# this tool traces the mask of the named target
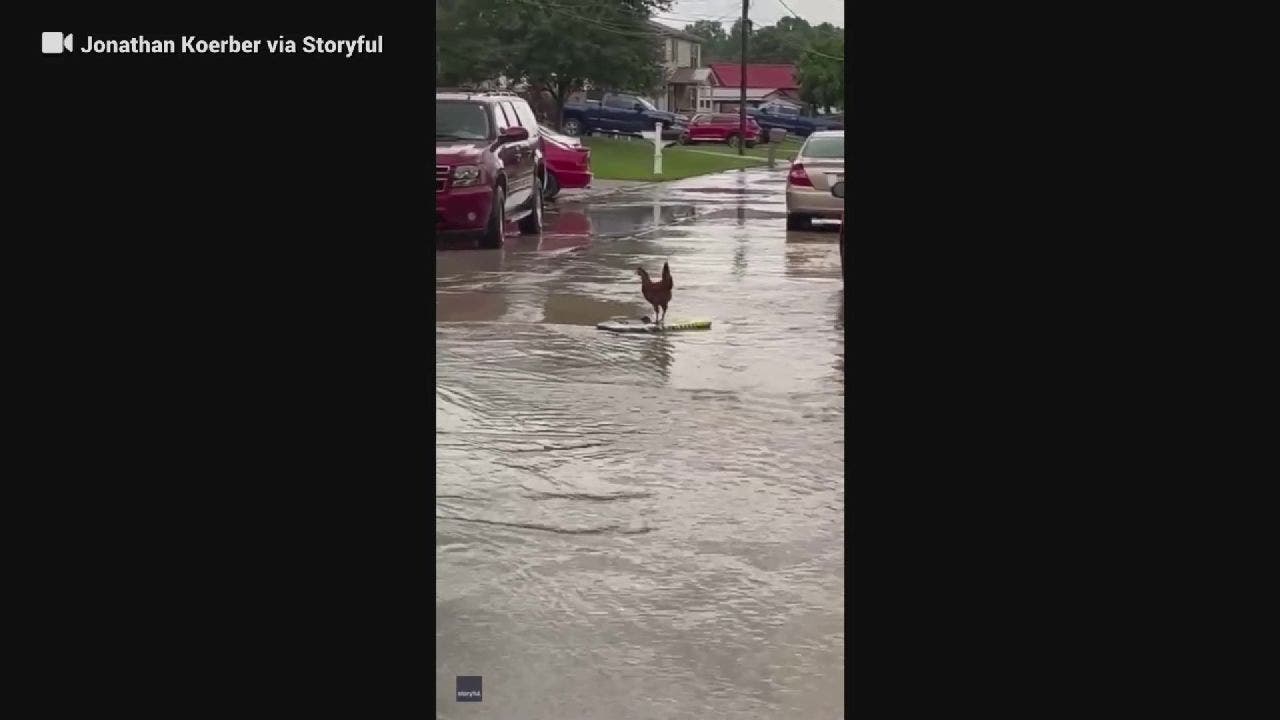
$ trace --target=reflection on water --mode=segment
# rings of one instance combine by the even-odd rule
[[[834,718],[843,711],[844,598],[843,296],[835,234],[817,233],[821,240],[794,243],[781,218],[781,182],[759,173],[729,174],[734,188],[774,188],[768,193],[703,193],[697,203],[660,204],[656,228],[651,203],[556,208],[540,241],[511,243],[501,251],[437,251],[437,503],[437,717],[529,718]],[[711,317],[711,331],[626,335],[595,330],[598,321],[648,313],[633,267],[659,268],[668,260],[675,280],[670,319]],[[484,675],[484,706],[461,706],[452,696],[455,674]],[[718,181],[704,178],[663,188],[671,196],[685,198]]]
[[[697,213],[693,204],[667,204],[655,205],[651,202],[592,207],[588,211],[595,234],[601,236],[632,235],[654,227],[692,218]]]
[[[618,317],[630,317],[634,310],[633,303],[610,299],[591,297],[565,292],[553,292],[546,295],[543,322],[554,324],[594,326],[603,320]]]

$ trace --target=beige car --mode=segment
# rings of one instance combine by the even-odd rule
[[[786,188],[787,228],[794,230],[809,229],[811,219],[818,218],[838,220],[842,217],[844,206],[843,198],[834,197],[831,191],[836,182],[844,179],[845,159],[844,130],[814,132],[808,136],[794,160],[788,175]]]

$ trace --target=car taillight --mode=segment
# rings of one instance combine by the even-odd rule
[[[787,179],[789,184],[800,186],[813,187],[812,183],[809,178],[802,164],[797,163],[792,166]]]

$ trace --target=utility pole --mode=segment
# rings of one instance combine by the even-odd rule
[[[738,154],[741,156],[745,154],[746,122],[747,59],[747,50],[749,29],[748,10],[749,0],[742,0],[742,16],[740,29],[741,39],[741,66],[740,89],[740,132],[738,138]]]

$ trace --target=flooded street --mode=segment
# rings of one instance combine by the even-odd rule
[[[511,228],[502,251],[447,247],[436,252],[437,599],[436,616],[437,717],[536,720],[694,718],[841,718],[844,704],[844,317],[840,260],[835,227],[797,233],[785,231],[784,169],[735,172],[640,188],[582,203],[547,204],[545,234],[526,238]],[[642,265],[656,278],[667,261],[675,281],[669,321],[711,319],[711,330],[616,335],[595,328],[600,321],[651,314],[634,269]],[[453,693],[456,675],[483,676],[483,703],[457,703]]]

